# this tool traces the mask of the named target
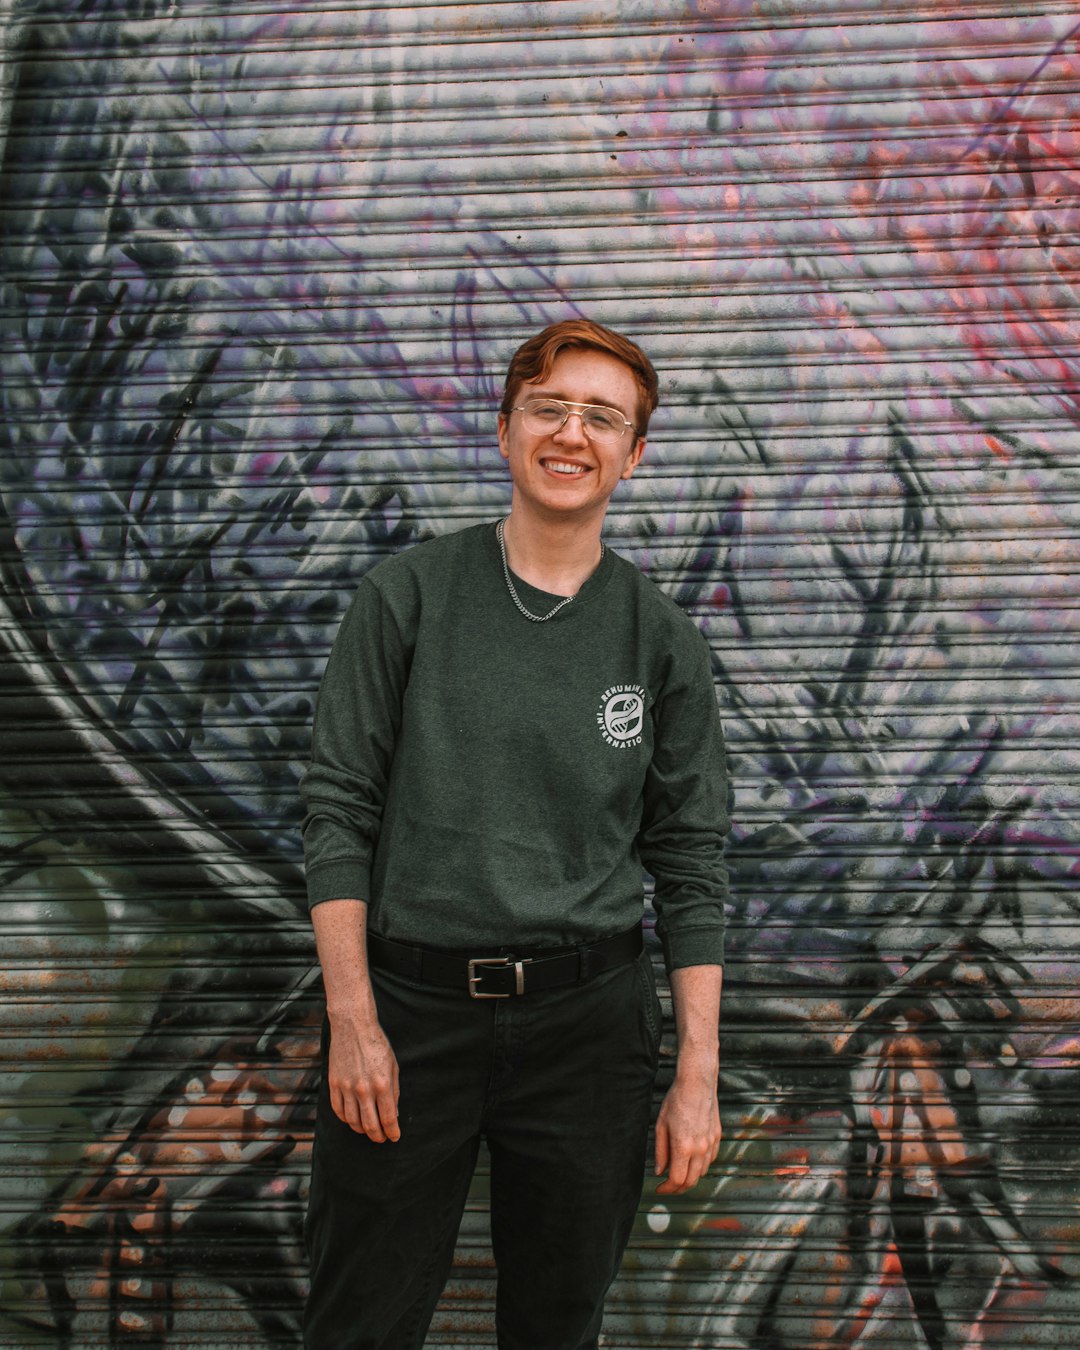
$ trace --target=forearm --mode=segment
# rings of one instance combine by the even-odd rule
[[[332,1024],[346,1020],[359,1024],[377,1022],[377,1015],[368,969],[366,946],[367,903],[357,899],[334,899],[314,905],[311,914],[319,961],[322,970],[327,1009]]]
[[[723,969],[718,965],[691,965],[671,971],[671,987],[676,1026],[678,1053],[675,1076],[708,1076],[715,1085],[718,1076],[719,1062],[719,1027]]]

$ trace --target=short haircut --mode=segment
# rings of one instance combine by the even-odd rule
[[[522,383],[546,379],[559,352],[569,349],[591,349],[610,354],[628,367],[633,374],[639,390],[636,433],[641,437],[646,434],[650,417],[659,402],[658,376],[649,359],[637,344],[625,337],[593,321],[585,319],[568,319],[549,326],[520,346],[510,361],[500,413],[509,419]]]

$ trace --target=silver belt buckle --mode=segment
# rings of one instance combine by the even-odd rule
[[[531,963],[531,959],[517,960],[511,956],[494,958],[473,958],[468,960],[468,991],[471,998],[478,999],[511,998],[511,993],[489,993],[480,991],[477,986],[483,974],[477,972],[477,967],[507,967],[513,965],[515,973],[515,995],[524,994],[524,965]]]

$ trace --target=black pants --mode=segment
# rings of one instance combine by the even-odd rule
[[[605,1294],[618,1269],[642,1190],[652,1087],[659,1052],[660,1012],[647,953],[634,962],[603,974],[585,985],[490,1001],[477,1001],[380,972],[372,974],[380,1019],[399,1060],[401,1140],[376,1145],[341,1122],[330,1108],[325,1069],[318,1104],[307,1234],[313,1282],[305,1319],[307,1350],[418,1350],[449,1272],[481,1136],[486,1137],[491,1160],[491,1226],[498,1275],[496,1321],[500,1350],[587,1350],[597,1344]]]

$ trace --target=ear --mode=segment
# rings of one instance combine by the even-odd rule
[[[636,441],[633,448],[627,456],[624,468],[620,476],[623,479],[629,479],[633,474],[643,455],[646,445],[645,437],[639,437]]]
[[[505,460],[509,460],[508,431],[508,420],[503,413],[499,413],[497,420],[497,428],[498,442],[501,455]]]

